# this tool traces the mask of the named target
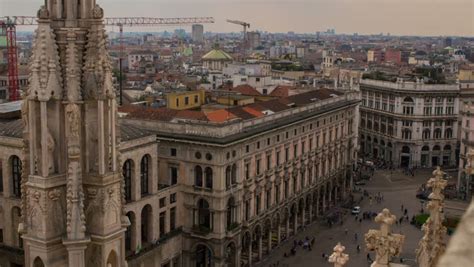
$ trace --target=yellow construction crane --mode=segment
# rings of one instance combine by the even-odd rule
[[[231,20],[227,19],[227,22],[234,24],[240,25],[243,26],[243,41],[242,48],[244,56],[247,48],[247,28],[250,28],[250,23],[245,22],[236,20]]]

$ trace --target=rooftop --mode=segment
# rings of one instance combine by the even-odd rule
[[[203,60],[218,60],[231,61],[232,59],[232,57],[227,53],[222,50],[215,48],[217,49],[214,49],[209,52],[202,57]]]

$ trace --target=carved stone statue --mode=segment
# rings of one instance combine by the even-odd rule
[[[48,128],[47,135],[47,142],[46,147],[48,154],[47,162],[48,164],[48,170],[49,174],[53,174],[55,171],[55,164],[54,160],[55,160],[54,154],[55,148],[55,142],[54,138]]]
[[[349,255],[344,253],[343,253],[345,249],[345,246],[343,246],[339,243],[334,247],[333,251],[335,251],[329,256],[328,261],[329,263],[333,263],[334,265],[334,267],[341,267],[345,265],[349,260]]]
[[[380,230],[370,230],[366,233],[365,238],[366,246],[369,251],[375,251],[376,255],[375,261],[372,263],[371,267],[388,267],[391,257],[396,256],[400,254],[403,242],[405,237],[403,235],[395,234],[391,233],[390,227],[396,220],[396,216],[390,213],[389,209],[382,209],[384,210],[375,217],[375,222],[380,223]]]
[[[445,173],[438,167],[433,173],[434,177],[430,179],[427,184],[428,187],[432,188],[432,192],[429,196],[430,201],[427,206],[430,212],[430,216],[423,226],[422,228],[424,235],[419,243],[419,247],[417,251],[417,260],[420,267],[435,267],[441,255],[444,253],[446,245],[444,240],[446,235],[447,230],[445,226],[443,226],[444,215],[443,211],[444,203],[444,196],[441,191],[446,187],[447,181],[443,178]]]

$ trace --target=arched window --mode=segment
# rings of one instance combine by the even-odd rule
[[[388,145],[386,146],[391,148],[392,147],[392,143],[390,142],[389,142],[386,144]]]
[[[429,146],[426,146],[426,145],[422,147],[422,151],[425,152],[429,152]]]
[[[379,126],[378,122],[374,122],[374,129],[372,130],[376,131],[379,131]]]
[[[207,246],[200,244],[198,246],[197,244],[195,255],[196,263],[196,267],[211,267],[213,263],[212,262],[212,253],[210,249]]]
[[[125,188],[125,198],[127,202],[131,202],[132,188],[131,182],[132,184],[132,179],[133,167],[132,169],[133,164],[132,160],[128,159],[129,160],[126,160],[123,166],[123,173]]]
[[[226,189],[229,189],[231,186],[231,167],[229,166],[227,166],[225,171],[226,183]]]
[[[403,101],[403,103],[412,104],[414,103],[414,100],[410,97],[405,97]]]
[[[449,145],[445,145],[443,150],[446,151],[451,151],[451,146]]]
[[[373,121],[369,120],[367,122],[367,129],[371,130],[372,128],[372,122]]]
[[[11,159],[11,170],[13,190],[13,195],[18,198],[21,198],[21,161],[18,156],[12,156]]]
[[[33,263],[33,267],[44,267],[44,264],[40,257],[36,257]]]
[[[132,247],[132,239],[134,238],[135,220],[135,214],[131,211],[126,214],[130,222],[130,224],[127,228],[125,234],[125,243],[126,251],[130,251],[136,249]]]
[[[445,131],[445,139],[449,139],[452,138],[453,134],[453,132],[451,128],[447,128]]]
[[[148,204],[142,209],[141,216],[141,235],[142,243],[152,242],[152,228],[153,220],[152,209],[150,205]]]
[[[431,133],[430,129],[424,129],[422,134],[422,138],[423,140],[430,139],[430,133]]]
[[[435,151],[440,151],[440,146],[439,145],[435,145],[432,150]]]
[[[142,158],[140,167],[141,195],[143,196],[147,195],[149,192],[149,157],[150,156],[146,155]]]
[[[232,166],[231,181],[233,185],[236,184],[237,184],[237,168],[236,164],[233,164]]]
[[[213,173],[212,168],[208,167],[206,167],[205,170],[205,187],[209,189],[212,189],[213,185]]]
[[[202,199],[201,198],[198,202],[198,224],[200,228],[205,228],[206,230],[210,230],[211,228],[211,215],[208,202],[206,200]]]
[[[436,139],[440,139],[442,136],[442,130],[440,128],[436,128],[434,131],[434,138]]]
[[[228,201],[227,203],[226,216],[226,222],[227,228],[229,231],[235,221],[235,200],[232,196]]]
[[[195,174],[195,178],[194,185],[197,187],[202,187],[203,185],[203,175],[202,168],[198,165],[196,165],[194,170]]]
[[[410,153],[410,148],[407,146],[403,146],[402,149],[402,153]]]
[[[376,138],[374,138],[373,141],[374,144],[378,144],[378,139]]]

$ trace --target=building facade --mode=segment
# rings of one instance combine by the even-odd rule
[[[457,84],[449,85],[445,84],[435,85],[424,84],[420,81],[409,82],[399,78],[396,82],[391,82],[363,79],[360,84],[361,96],[362,100],[360,118],[360,149],[361,155],[367,158],[380,159],[393,164],[394,167],[430,167],[439,166],[452,167],[457,165],[458,138],[459,88]]]
[[[156,133],[159,142],[158,155],[159,182],[178,186],[178,221],[172,221],[173,228],[179,228],[180,234],[182,266],[249,266],[261,260],[285,239],[297,233],[302,226],[323,217],[330,217],[334,207],[344,202],[350,194],[352,182],[351,173],[356,161],[358,128],[357,121],[359,92],[337,93],[327,93],[326,98],[311,103],[309,95],[289,97],[296,107],[260,118],[241,121],[235,120],[220,124],[179,119],[162,121],[136,118],[132,115],[123,119],[124,125],[131,125]],[[137,234],[142,227],[131,217],[129,232]],[[156,267],[161,260],[159,254],[150,253],[142,256],[155,260]],[[129,262],[129,266],[141,266],[137,264]],[[127,247],[135,247],[135,243]],[[138,191],[132,188],[131,192]],[[300,106],[302,102],[308,103]]]
[[[192,41],[195,43],[202,43],[204,40],[204,26],[201,24],[196,24],[192,25]]]

